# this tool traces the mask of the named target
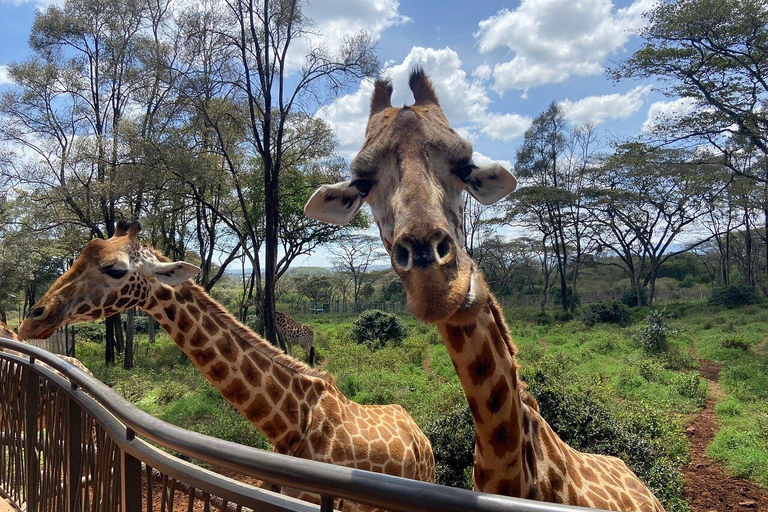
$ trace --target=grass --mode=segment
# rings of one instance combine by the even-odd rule
[[[578,321],[540,325],[541,317],[534,311],[509,311],[510,327],[519,350],[522,376],[531,382],[533,392],[548,393],[555,389],[574,399],[557,405],[589,409],[567,416],[590,422],[590,435],[573,431],[573,425],[561,424],[561,435],[574,444],[636,460],[636,471],[648,480],[669,511],[685,510],[678,469],[688,460],[682,425],[685,415],[701,408],[707,397],[707,386],[697,374],[697,362],[688,352],[693,342],[698,344],[699,355],[726,363],[720,380],[726,393],[717,411],[723,428],[710,448],[710,456],[725,463],[735,473],[768,485],[768,352],[764,345],[768,308],[755,306],[733,311],[689,303],[672,305],[668,308],[681,332],[671,338],[668,352],[649,355],[636,340],[648,308],[633,311],[633,323],[627,327],[599,324],[590,329]],[[452,364],[435,328],[403,316],[410,332],[399,348],[389,347],[374,351],[350,339],[352,315],[322,315],[300,318],[315,330],[317,358],[336,379],[340,389],[350,398],[362,404],[398,403],[405,407],[422,426],[432,423],[466,403]],[[103,380],[141,408],[173,424],[240,443],[266,448],[266,440],[215,391],[168,337],[162,334],[152,346],[140,338],[134,372],[103,365],[103,345],[78,341],[78,356]],[[591,415],[605,417],[606,425],[595,425]],[[558,426],[557,416],[548,420]]]
[[[768,328],[768,308],[764,304],[733,310],[707,308],[700,311],[693,311],[681,318],[680,323],[687,328],[689,338],[696,341],[699,356],[723,363],[719,381],[725,395],[718,404],[716,412],[720,428],[708,451],[710,457],[725,464],[733,474],[750,479],[763,486],[768,486]]]

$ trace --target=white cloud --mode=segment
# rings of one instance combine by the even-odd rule
[[[482,133],[495,140],[510,141],[522,136],[531,124],[532,120],[530,117],[513,114],[489,114],[481,129]]]
[[[660,124],[666,121],[672,121],[691,113],[696,109],[696,101],[691,98],[679,98],[675,100],[654,102],[649,108],[647,117],[642,127],[642,132],[651,132]]]
[[[652,88],[650,85],[636,87],[624,94],[613,94],[587,97],[575,102],[568,99],[560,102],[565,118],[575,124],[584,124],[590,122],[598,124],[610,119],[626,119],[637,112],[641,108]]]
[[[291,68],[296,69],[301,67],[310,48],[324,46],[332,52],[338,51],[345,39],[364,30],[374,41],[378,41],[385,30],[390,27],[409,22],[409,18],[399,13],[399,0],[323,0],[309,2],[303,14],[313,22],[312,33],[294,41],[289,51],[288,60]]]
[[[0,85],[10,84],[14,83],[13,82],[9,75],[8,68],[6,65],[0,65]]]
[[[492,75],[493,71],[491,67],[487,64],[482,64],[475,69],[472,73],[473,78],[480,81],[485,81],[489,79]]]
[[[494,89],[500,92],[510,89],[524,90],[548,83],[559,83],[574,75],[591,75],[602,73],[602,64],[606,58],[624,46],[632,31],[636,31],[643,26],[642,13],[653,7],[655,0],[637,0],[626,8],[615,10],[611,0],[584,0],[577,2],[570,0],[523,0],[515,10],[503,9],[493,16],[480,22],[479,29],[475,34],[481,52],[490,52],[496,48],[505,47],[515,53],[512,59],[495,65],[493,70]]]
[[[496,163],[502,165],[506,170],[512,171],[513,167],[512,162],[508,160],[499,160],[493,159],[477,151],[474,151],[472,159],[476,165],[481,166],[488,165],[492,163]]]
[[[434,85],[444,112],[450,123],[462,136],[471,140],[476,132],[495,139],[508,141],[520,136],[530,124],[530,119],[513,113],[499,114],[489,112],[491,101],[485,88],[481,83],[470,79],[462,68],[462,63],[457,53],[450,48],[439,49],[414,47],[400,64],[391,64],[382,71],[382,75],[392,81],[394,91],[392,101],[393,106],[413,103],[413,97],[407,83],[410,71],[418,65],[425,69]],[[331,124],[335,130],[343,153],[348,156],[356,153],[362,144],[369,111],[369,103],[373,87],[371,82],[362,82],[358,91],[339,98],[318,110],[317,115]]]

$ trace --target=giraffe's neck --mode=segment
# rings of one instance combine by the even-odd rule
[[[159,283],[142,307],[159,321],[172,338],[207,379],[231,404],[257,428],[264,433],[277,450],[283,453],[290,453],[294,446],[302,439],[310,411],[330,383],[325,375],[289,357],[241,324],[198,286],[188,281],[174,288]]]
[[[477,490],[524,497],[529,496],[535,472],[535,463],[528,432],[524,431],[526,423],[526,407],[521,399],[514,348],[497,302],[490,295],[487,302],[472,319],[464,319],[456,324],[445,322],[437,324],[465,392],[472,414],[476,432],[474,483]]]

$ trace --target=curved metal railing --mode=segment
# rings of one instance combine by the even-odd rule
[[[47,511],[166,511],[185,510],[175,500],[179,494],[186,496],[187,510],[237,510],[309,512],[319,510],[317,505],[233,480],[170,455],[165,450],[251,478],[320,495],[320,511],[330,511],[344,500],[395,511],[462,511],[576,512],[588,509],[485,494],[313,461],[256,449],[190,431],[161,421],[135,407],[106,385],[53,354],[27,344],[0,337],[0,347],[15,352],[0,352],[0,493],[28,512]]]

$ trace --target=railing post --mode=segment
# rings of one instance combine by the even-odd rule
[[[125,451],[121,449],[120,455],[121,461],[121,510],[124,512],[141,512],[142,502],[142,480],[141,461],[137,459]],[[126,433],[126,439],[129,443],[134,437],[134,432],[129,428]]]
[[[25,490],[27,506],[27,512],[37,512],[37,499],[38,481],[40,474],[40,462],[37,457],[36,448],[37,434],[36,430],[40,398],[40,384],[38,375],[30,368],[26,368],[24,381],[26,393],[25,428],[25,447],[26,479]],[[30,365],[34,365],[34,358],[30,356]]]
[[[68,485],[67,508],[68,512],[76,512],[82,462],[82,429],[83,431],[81,409],[75,400],[70,398],[68,401],[67,417],[68,423],[66,452]],[[73,390],[77,387],[72,384]]]
[[[320,512],[333,512],[334,502],[333,496],[327,495],[321,495],[321,501]]]

